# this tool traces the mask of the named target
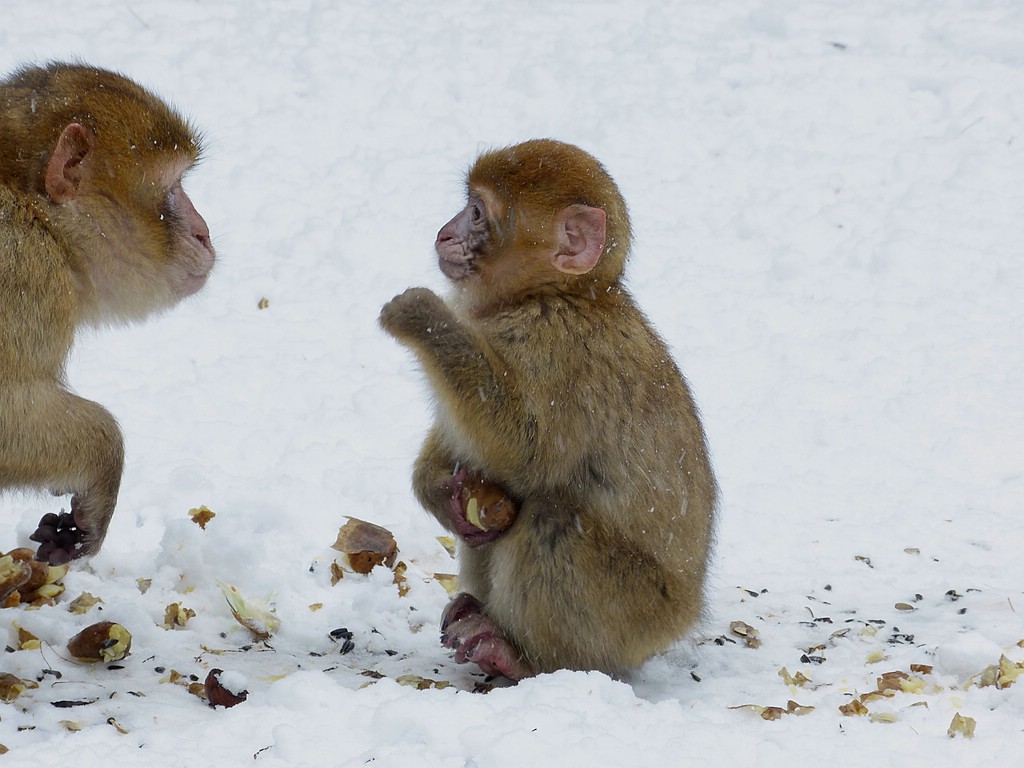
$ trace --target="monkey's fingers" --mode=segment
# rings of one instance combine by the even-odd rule
[[[391,335],[399,339],[412,338],[431,333],[433,325],[437,322],[442,322],[450,313],[442,300],[428,288],[413,287],[398,295],[382,307],[378,320],[381,328]]]
[[[476,663],[487,675],[499,675],[517,681],[534,674],[532,668],[522,659],[520,654],[492,619],[483,612],[482,604],[474,597],[465,592],[453,599],[442,616],[442,644],[455,651],[454,660],[458,663]]]
[[[60,514],[48,513],[41,518],[36,530],[29,536],[30,540],[40,544],[36,554],[36,559],[54,565],[64,564],[91,551],[87,544],[87,533],[78,527],[72,513],[65,512]]]
[[[492,676],[502,676],[514,682],[533,676],[535,672],[522,658],[518,651],[502,636],[492,634],[484,638],[468,647],[465,654],[465,661],[477,664],[485,674]]]
[[[449,625],[458,621],[472,614],[476,614],[483,613],[483,605],[477,598],[470,594],[465,592],[461,592],[451,600],[443,611],[441,619],[441,630],[444,634]]]

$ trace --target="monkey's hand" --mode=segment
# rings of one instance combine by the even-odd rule
[[[450,519],[456,533],[471,547],[476,547],[494,540],[512,525],[518,512],[506,491],[494,483],[469,474],[465,469],[460,469],[448,480],[451,493],[449,507]]]
[[[456,322],[454,315],[441,298],[427,288],[414,287],[396,296],[382,308],[379,318],[380,325],[388,333],[400,341],[411,341],[427,338],[443,326]]]
[[[443,645],[455,651],[454,659],[458,663],[474,662],[488,675],[500,675],[514,681],[535,675],[533,669],[521,656],[518,650],[508,641],[503,632],[485,612],[482,605],[474,596],[461,592],[448,605],[442,615],[441,624],[441,640]]]
[[[98,550],[105,533],[105,524],[98,536],[94,530],[83,528],[80,524],[83,514],[81,501],[76,494],[71,501],[71,512],[64,512],[60,514],[48,513],[41,518],[37,528],[29,539],[40,544],[36,554],[36,559],[54,565],[59,565],[93,553]]]
[[[36,559],[54,565],[66,563],[78,556],[75,551],[80,547],[85,532],[77,528],[72,513],[62,512],[61,514],[49,513],[42,517],[35,532],[29,536],[30,540],[40,544],[36,554]]]

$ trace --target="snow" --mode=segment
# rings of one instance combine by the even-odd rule
[[[221,261],[201,296],[142,326],[82,334],[68,369],[74,389],[113,411],[126,433],[127,463],[118,510],[102,553],[65,577],[67,591],[53,608],[2,610],[9,646],[17,646],[16,624],[39,636],[43,649],[5,653],[0,670],[40,684],[0,708],[0,740],[13,764],[350,766],[693,765],[980,765],[1020,751],[1024,688],[967,685],[1002,655],[1022,663],[1024,632],[1024,314],[1024,186],[1024,8],[1014,0],[589,2],[481,0],[440,3],[96,0],[83,4],[36,0],[3,6],[0,68],[70,56],[126,72],[180,106],[206,133],[207,159],[188,178],[189,194],[210,224]],[[434,233],[460,206],[462,174],[479,149],[545,135],[577,143],[602,159],[630,202],[637,239],[628,282],[671,346],[701,407],[724,496],[706,622],[692,635],[624,680],[566,671],[476,694],[482,675],[452,662],[437,640],[437,619],[448,597],[432,574],[456,569],[409,490],[410,467],[430,416],[425,386],[410,356],[375,327],[380,305],[411,284],[445,289],[431,252]],[[348,514],[391,529],[407,567],[409,593],[401,597],[386,568],[330,584],[331,544]],[[71,662],[64,645],[81,627],[106,618],[133,632],[132,654],[117,669]],[[67,503],[36,493],[0,497],[0,549],[24,545],[40,516]],[[217,580],[275,609],[281,628],[263,645],[233,619]],[[238,707],[212,709],[169,678],[171,669],[201,682],[214,666],[249,693]],[[838,708],[910,665],[932,665],[919,690],[868,701],[869,716],[845,716]],[[769,721],[743,705],[786,708],[789,699],[814,710]],[[946,736],[955,712],[977,720],[975,738]],[[196,612],[184,628],[161,628],[171,602]],[[85,591],[104,601],[85,615],[68,613],[66,604]],[[407,674],[452,685],[421,690],[396,681]],[[217,514],[203,531],[187,515],[203,504]],[[757,649],[729,629],[738,620],[758,631]],[[329,634],[342,627],[353,633],[351,653]],[[812,682],[787,686],[781,668]]]

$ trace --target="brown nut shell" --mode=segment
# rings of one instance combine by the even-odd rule
[[[102,621],[87,627],[72,638],[67,645],[68,650],[77,660],[93,662],[112,662],[122,660],[129,654],[131,646],[131,634],[122,625],[108,621]]]
[[[25,561],[31,570],[31,575],[29,579],[21,589],[23,593],[33,592],[48,583],[50,572],[50,566],[46,563],[34,559]]]
[[[382,564],[390,568],[394,565],[398,550],[393,534],[386,528],[349,516],[345,525],[341,527],[332,548],[346,555],[352,570],[361,574],[369,573],[375,566]]]
[[[20,548],[13,549],[6,554],[16,560],[25,561],[30,561],[35,559],[35,552],[29,548],[22,547]]]
[[[205,680],[204,687],[206,699],[212,707],[221,706],[229,708],[246,701],[249,691],[240,691],[237,695],[222,685],[219,678],[223,671],[217,667],[210,670]]]
[[[496,484],[485,480],[470,477],[463,480],[461,494],[467,520],[476,527],[484,531],[502,531],[511,526],[517,515],[515,505],[502,488]]]
[[[16,559],[9,554],[0,557],[0,603],[15,591],[19,591],[31,578],[33,574],[32,568],[27,562]]]

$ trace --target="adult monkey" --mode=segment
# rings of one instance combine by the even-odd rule
[[[626,205],[613,180],[595,158],[573,146],[549,140],[537,140],[483,154],[468,173],[466,207],[439,231],[436,243],[440,269],[455,285],[449,304],[425,288],[411,288],[383,307],[381,327],[417,354],[435,395],[437,416],[415,466],[413,486],[420,503],[459,538],[460,590],[442,616],[442,639],[460,662],[476,662],[485,672],[515,679],[560,668],[595,669],[617,675],[636,666],[680,637],[700,617],[717,493],[698,413],[686,384],[665,346],[621,283],[632,237]],[[519,510],[494,524],[488,512]]]
[[[36,558],[56,564],[99,551],[117,500],[124,459],[122,434],[113,416],[101,406],[67,391],[63,369],[78,326],[133,322],[170,307],[203,287],[216,259],[209,230],[182,187],[182,175],[200,159],[200,139],[186,121],[159,98],[120,74],[80,64],[52,63],[46,66],[25,66],[0,82],[0,488],[29,487],[72,494],[70,513],[44,515],[32,539],[40,543]]]

